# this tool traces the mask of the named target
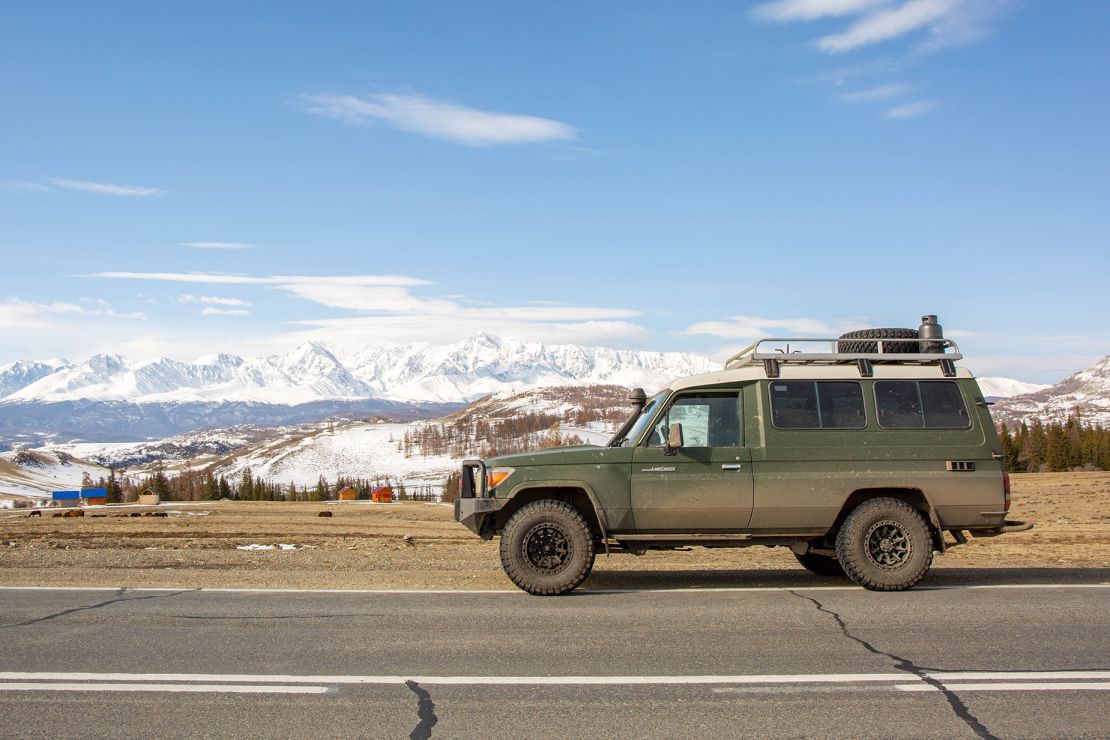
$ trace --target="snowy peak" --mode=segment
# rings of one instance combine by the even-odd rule
[[[37,362],[29,362],[21,360],[0,366],[0,399],[12,394],[33,383],[55,373],[61,369],[70,367],[69,363],[63,360],[52,360]]]
[[[989,399],[999,399],[1032,393],[1052,387],[1046,384],[1035,384],[1009,378],[999,377],[979,377],[977,381],[984,396]]]
[[[658,388],[674,377],[710,371],[718,367],[706,358],[691,354],[626,351],[573,345],[550,345],[478,334],[444,347],[413,345],[398,347],[376,347],[351,357],[352,372],[383,397],[399,400],[471,400],[502,391],[561,385],[609,384]]]
[[[994,415],[1000,421],[1019,422],[1036,418],[1043,422],[1054,421],[1064,421],[1074,413],[1078,413],[1083,422],[1110,425],[1110,354],[1097,363],[1068,377],[1056,385],[1013,397],[1000,402],[995,406]]]
[[[250,402],[293,405],[322,400],[384,399],[394,401],[460,402],[504,391],[553,386],[603,384],[657,388],[675,377],[710,371],[717,366],[704,357],[688,354],[626,351],[573,345],[548,345],[478,333],[449,346],[379,344],[344,352],[317,342],[306,343],[287,353],[247,359],[225,354],[210,355],[189,363],[165,358],[136,364],[116,355],[97,355],[80,364],[16,363],[0,368],[0,401],[51,402],[90,400],[143,403]]]

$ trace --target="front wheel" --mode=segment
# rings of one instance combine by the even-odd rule
[[[893,591],[909,589],[925,577],[931,564],[933,552],[933,543],[928,526],[920,513],[904,501],[892,498],[877,498],[866,501],[853,509],[844,522],[836,538],[837,557],[847,576],[856,583],[870,590]]]
[[[508,520],[500,539],[500,555],[503,567],[510,580],[524,591],[538,595],[560,595],[573,590],[587,577],[592,568],[595,556],[594,540],[588,524],[575,508],[561,501],[545,499],[525,505]]]

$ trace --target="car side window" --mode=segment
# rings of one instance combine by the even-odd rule
[[[881,426],[888,429],[937,428],[967,428],[971,422],[962,396],[956,383],[949,381],[876,381],[875,393],[879,422]]]
[[[655,426],[648,442],[649,446],[660,447],[665,444],[670,425],[676,423],[683,424],[684,447],[740,447],[740,435],[739,393],[732,392],[691,394],[679,396],[671,405]]]
[[[863,429],[866,425],[866,420],[861,385],[857,382],[847,381],[776,381],[769,384],[773,426],[783,429]]]

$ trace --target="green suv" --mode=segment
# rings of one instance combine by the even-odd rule
[[[589,575],[597,551],[642,554],[648,550],[701,547],[789,546],[802,566],[819,575],[845,576],[869,590],[909,589],[927,574],[934,552],[945,552],[947,531],[956,543],[1032,528],[1032,524],[1007,520],[1011,491],[989,405],[969,371],[954,365],[961,357],[955,343],[943,337],[935,316],[926,316],[920,329],[875,329],[852,332],[836,339],[764,339],[733,356],[719,372],[678,379],[648,400],[642,390],[633,391],[634,414],[605,446],[566,447],[464,462],[454,518],[486,540],[499,535],[501,561],[509,579],[528,593],[552,595],[570,592]]]

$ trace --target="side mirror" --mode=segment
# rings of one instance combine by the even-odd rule
[[[679,449],[683,447],[683,431],[681,423],[673,423],[669,426],[667,442],[664,448],[664,455],[671,456],[676,455]]]

